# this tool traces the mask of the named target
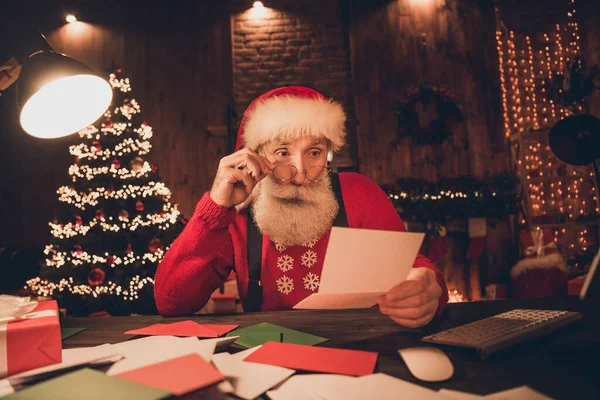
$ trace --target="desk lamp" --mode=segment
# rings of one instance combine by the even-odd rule
[[[82,129],[92,123],[104,113],[112,100],[112,90],[110,84],[84,64],[63,54],[55,52],[40,33],[33,38],[9,43],[12,48],[0,49],[0,95],[17,80],[17,104],[20,117],[20,123],[24,131],[36,138],[56,138],[66,136]]]

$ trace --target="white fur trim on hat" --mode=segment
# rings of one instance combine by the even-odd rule
[[[339,150],[345,142],[346,131],[345,126],[346,117],[342,107],[339,103],[331,100],[300,97],[291,95],[283,95],[269,98],[261,102],[252,110],[244,127],[243,139],[245,147],[256,149],[261,145],[273,139],[297,138],[311,136],[324,137],[330,141],[334,152]]]
[[[515,279],[524,272],[535,269],[546,269],[557,268],[567,273],[568,271],[566,264],[562,256],[558,253],[553,253],[547,255],[525,258],[519,261],[510,271],[510,276]]]

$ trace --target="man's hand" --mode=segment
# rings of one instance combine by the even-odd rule
[[[438,300],[442,293],[442,290],[436,279],[435,274],[432,270],[423,267],[421,268],[412,268],[408,275],[407,280],[390,289],[386,294],[379,297],[378,302],[382,313],[387,315],[397,323],[406,327],[415,328],[423,326],[430,322],[435,315],[438,305]]]
[[[221,159],[213,185],[210,192],[210,196],[215,203],[226,208],[231,208],[244,202],[250,195],[255,185],[267,175],[275,166],[274,164],[264,157],[249,149],[245,148]]]

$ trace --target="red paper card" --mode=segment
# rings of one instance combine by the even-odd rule
[[[254,352],[244,359],[244,361],[266,364],[301,370],[359,376],[372,374],[374,370],[378,354],[373,352],[318,347],[276,342],[267,342],[259,349]]]
[[[193,337],[216,338],[238,327],[240,325],[202,325],[190,320],[169,324],[156,324],[140,329],[127,331],[125,334],[143,335],[157,335],[172,336]]]
[[[197,354],[191,354],[165,361],[122,373],[114,376],[122,379],[160,389],[166,390],[176,395],[181,395],[214,384],[223,380],[223,375],[210,364]]]

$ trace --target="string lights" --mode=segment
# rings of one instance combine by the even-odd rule
[[[78,179],[85,179],[89,181],[99,176],[106,175],[114,179],[119,179],[124,180],[133,178],[138,179],[144,177],[148,177],[148,175],[152,170],[151,166],[146,160],[141,167],[135,170],[130,170],[126,168],[117,168],[113,165],[100,167],[92,167],[85,165],[80,166],[75,164],[70,166],[68,172],[72,177],[72,181],[76,183]]]
[[[141,256],[136,256],[133,252],[125,254],[124,256],[115,255],[109,255],[107,252],[103,255],[90,254],[84,251],[72,252],[66,252],[56,251],[53,245],[48,245],[43,252],[48,256],[46,259],[46,266],[51,267],[60,268],[67,263],[71,263],[76,266],[80,266],[84,264],[106,264],[113,268],[120,266],[126,266],[134,263],[138,261],[146,261],[156,263],[161,261],[169,247],[162,249],[158,249],[153,253],[145,253]]]
[[[122,230],[127,230],[134,231],[140,227],[148,227],[154,224],[158,230],[167,230],[171,225],[176,223],[180,214],[176,206],[173,206],[169,203],[165,203],[165,212],[144,215],[140,215],[127,222],[118,223],[112,224],[108,222],[106,218],[97,218],[84,225],[84,224],[79,225],[71,223],[65,224],[57,224],[50,222],[51,234],[55,237],[59,239],[71,238],[78,235],[86,235],[90,230],[96,226],[101,227],[103,232],[118,232]],[[112,221],[114,217],[109,217],[108,220]]]
[[[594,176],[588,167],[575,167],[567,166],[558,160],[551,151],[547,141],[547,132],[557,121],[584,109],[581,104],[574,104],[568,108],[551,99],[547,87],[557,75],[564,74],[575,59],[580,63],[580,40],[574,0],[571,0],[566,24],[557,24],[552,27],[552,31],[543,33],[538,41],[528,36],[521,37],[510,31],[497,30],[496,34],[505,136],[520,147],[517,151],[524,152],[517,162],[527,186],[527,201],[531,223],[539,228],[546,226],[554,229],[554,241],[567,243],[571,254],[584,252],[589,249],[594,239],[587,223],[595,223],[600,211],[593,182]],[[561,227],[566,224],[567,229]]]
[[[72,277],[61,279],[57,284],[44,279],[37,277],[27,281],[27,286],[39,296],[51,297],[57,293],[67,291],[75,295],[92,295],[95,299],[103,295],[117,296],[127,301],[131,301],[139,299],[139,291],[143,289],[146,285],[154,285],[154,280],[149,277],[141,278],[138,274],[129,281],[129,285],[125,287],[109,280],[106,285],[91,286],[82,284],[76,285]]]
[[[99,204],[99,199],[107,200],[113,199],[144,198],[154,196],[162,196],[163,200],[168,202],[171,197],[171,191],[162,183],[149,182],[146,186],[133,185],[129,184],[118,190],[114,190],[110,191],[103,187],[99,187],[94,189],[89,192],[80,192],[69,186],[62,186],[57,191],[59,201],[71,204],[76,207],[85,210],[86,205],[91,206],[95,206]]]

